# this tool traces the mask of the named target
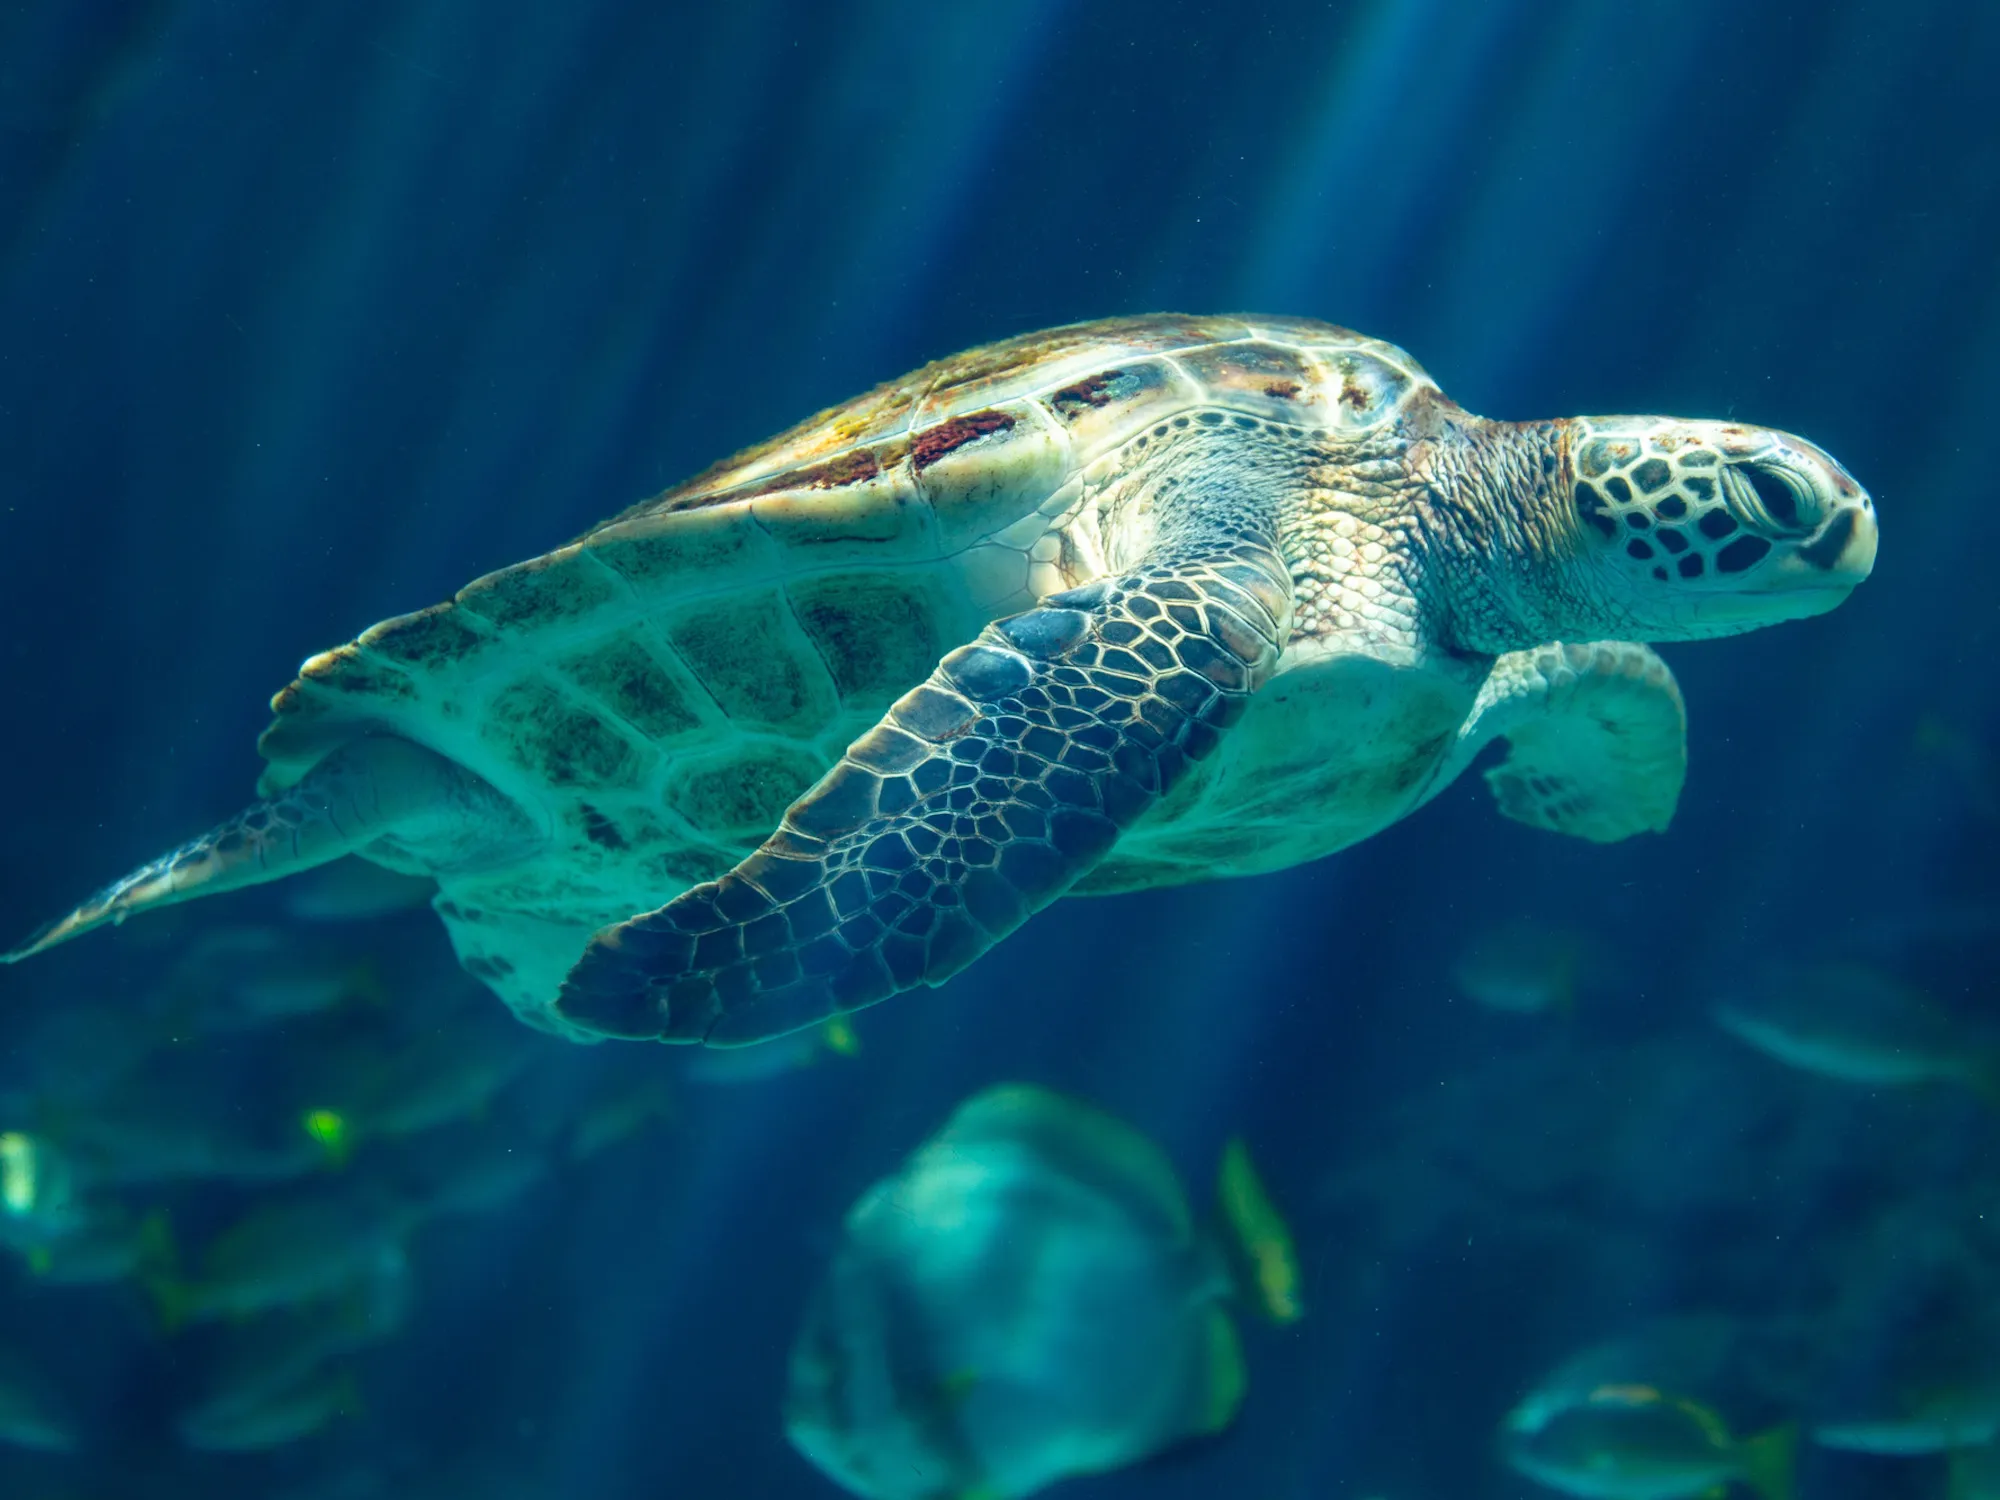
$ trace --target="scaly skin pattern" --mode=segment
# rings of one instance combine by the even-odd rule
[[[1510,536],[1541,547],[1553,582],[1571,565],[1577,536],[1551,480],[1537,483],[1544,455],[1559,451],[1560,423],[1512,427],[1473,419],[1421,385],[1404,401],[1402,420],[1371,425],[1355,433],[1257,434],[1254,480],[1281,497],[1277,529],[1293,588],[1294,627],[1271,683],[1254,697],[1240,725],[1075,887],[1092,894],[1278,870],[1334,852],[1377,833],[1437,793],[1459,769],[1441,770],[1461,737],[1497,648],[1528,629],[1515,623],[1492,557]],[[1150,542],[1144,521],[1153,491],[1180,482],[1175,470],[1137,466],[1105,486],[1098,507],[1099,529],[1125,542],[1109,554],[1114,567]],[[1433,541],[1442,525],[1484,514],[1493,533],[1460,553]],[[1463,640],[1470,624],[1481,625],[1481,650]]]

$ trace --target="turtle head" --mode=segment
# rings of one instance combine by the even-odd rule
[[[1831,610],[1870,572],[1876,555],[1877,527],[1870,496],[1835,461],[1815,446],[1790,434],[1735,423],[1648,417],[1577,418],[1568,423],[1569,495],[1588,581],[1585,592],[1600,604],[1621,636],[1654,641],[1722,636]]]

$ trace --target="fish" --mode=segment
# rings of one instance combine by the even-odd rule
[[[411,1136],[485,1113],[496,1097],[528,1069],[537,1055],[536,1035],[506,1021],[484,1015],[464,1017],[458,1024],[430,1026],[412,1035],[386,1038],[365,1032],[328,1046],[318,1076],[300,1087],[310,1107],[299,1117],[309,1131],[313,1128],[310,1117],[318,1112],[322,1130],[337,1135],[346,1151],[365,1139]]]
[[[1584,1500],[1683,1500],[1720,1494],[1727,1484],[1744,1484],[1767,1500],[1787,1500],[1792,1493],[1797,1428],[1780,1424],[1747,1438],[1734,1432],[1717,1393],[1728,1388],[1727,1368],[1734,1349],[1735,1329],[1726,1318],[1694,1317],[1662,1321],[1632,1337],[1590,1347],[1551,1371],[1501,1421],[1498,1455],[1513,1470],[1555,1491]]]
[[[670,1117],[674,1099],[663,1078],[642,1076],[626,1080],[597,1095],[578,1115],[568,1130],[567,1153],[571,1161],[584,1161],[631,1138],[655,1122]]]
[[[202,1452],[255,1452],[277,1448],[314,1435],[340,1416],[357,1414],[361,1408],[360,1392],[353,1373],[342,1366],[312,1370],[291,1384],[258,1393],[255,1398],[231,1405],[202,1407],[183,1414],[175,1423],[176,1434],[185,1446]]]
[[[1451,965],[1451,977],[1457,992],[1488,1009],[1509,1014],[1531,1015],[1572,1012],[1585,980],[1594,972],[1594,948],[1580,932],[1528,919],[1518,919],[1482,929]]]
[[[44,1138],[30,1131],[0,1131],[0,1239],[12,1243],[35,1242],[58,1237],[77,1220],[73,1170],[63,1153]]]
[[[298,1113],[262,1068],[240,1088],[229,1074],[219,1074],[204,1048],[166,1047],[101,1097],[77,1102],[50,1100],[38,1110],[38,1133],[60,1146],[80,1181],[95,1189],[159,1185],[192,1180],[268,1183],[310,1175],[327,1165],[327,1150],[300,1127]]]
[[[1857,963],[1773,966],[1757,984],[1716,1004],[1712,1016],[1723,1030],[1788,1066],[1833,1080],[1874,1087],[1945,1083],[1964,1084],[1990,1099],[2000,1099],[2000,1046],[1958,1020],[1919,991],[1880,969]]]
[[[815,1064],[830,1056],[850,1058],[858,1054],[861,1047],[850,1016],[836,1016],[826,1022],[747,1047],[699,1049],[682,1064],[681,1074],[687,1081],[704,1086],[726,1086],[764,1082]]]
[[[1884,1339],[1869,1341],[1851,1372],[1856,1379],[1820,1396],[1808,1420],[1812,1439],[1823,1447],[1888,1456],[1917,1456],[1985,1445],[2000,1439],[2000,1355],[1994,1354],[1994,1321],[1975,1308],[1941,1304],[1923,1312],[1901,1311]]]
[[[1285,1218],[1270,1198],[1242,1137],[1228,1140],[1218,1173],[1217,1199],[1223,1217],[1232,1232],[1229,1245],[1238,1249],[1246,1266],[1237,1280],[1249,1291],[1254,1307],[1273,1324],[1288,1325],[1303,1317],[1302,1276],[1294,1242]]]
[[[442,1217],[489,1212],[505,1206],[545,1178],[550,1164],[542,1145],[514,1130],[494,1123],[463,1122],[431,1133],[407,1145],[387,1167],[414,1225]]]
[[[325,1388],[313,1379],[330,1361],[389,1338],[405,1325],[414,1302],[408,1260],[400,1246],[389,1246],[348,1288],[326,1299],[223,1325],[200,1363],[196,1397],[178,1416],[176,1426],[189,1446],[211,1449],[275,1446],[315,1407],[315,1394]]]
[[[238,925],[209,929],[192,940],[173,965],[158,1004],[169,1024],[183,1036],[241,1032],[323,1012],[353,1001],[383,1002],[386,993],[372,963],[343,949],[293,931],[267,926]]]
[[[56,1392],[49,1378],[16,1349],[0,1349],[0,1443],[49,1453],[72,1454],[81,1448],[81,1431],[65,1400]]]
[[[341,924],[367,922],[428,906],[439,891],[436,881],[430,877],[403,874],[354,856],[344,857],[309,873],[287,886],[283,903],[286,914],[299,921],[324,924]]]
[[[28,1090],[37,1100],[54,1100],[75,1106],[98,1099],[123,1084],[165,1040],[165,1033],[134,1014],[131,1004],[114,1005],[84,1000],[67,1002],[45,1014],[24,1021],[18,1046],[32,1069]]]
[[[32,1277],[47,1285],[103,1285],[164,1272],[173,1265],[175,1251],[166,1212],[156,1209],[141,1216],[114,1202],[80,1206],[75,1219],[56,1235],[15,1245]]]
[[[1232,1312],[1245,1292],[1193,1214],[1173,1168],[1158,1147],[1128,1124],[1091,1105],[1031,1085],[1006,1083],[972,1097],[894,1173],[869,1187],[845,1215],[840,1242],[791,1350],[785,1411],[787,1439],[830,1478],[869,1500],[917,1500],[938,1495],[1023,1496],[1068,1475],[1115,1469],[1230,1424],[1246,1391],[1247,1371]],[[1256,1227],[1262,1249],[1239,1251],[1250,1264],[1277,1264],[1275,1212],[1244,1184],[1245,1160],[1222,1174],[1237,1185],[1237,1221]]]
[[[1912,1393],[1888,1409],[1815,1423],[1810,1432],[1814,1441],[1823,1447],[1887,1456],[1917,1456],[1988,1444],[2000,1439],[2000,1381],[1973,1385],[1948,1386]]]
[[[164,1327],[170,1331],[190,1322],[246,1317],[337,1295],[372,1273],[424,1218],[424,1210],[381,1181],[352,1178],[269,1197],[230,1224],[205,1246],[194,1275],[160,1274],[148,1279]]]
[[[337,1166],[345,1165],[353,1150],[354,1134],[351,1123],[341,1111],[323,1107],[306,1109],[300,1116],[300,1125],[305,1134],[323,1149],[329,1162]]]
[[[388,1014],[302,1020],[274,1048],[232,1047],[222,1056],[197,1042],[164,1046],[116,1086],[95,1097],[39,1102],[31,1112],[37,1134],[94,1187],[129,1187],[195,1180],[275,1183],[343,1165],[368,1141],[414,1135],[484,1111],[534,1062],[535,1036],[487,1015],[446,1009],[417,1023]]]
[[[1678,1500],[1709,1495],[1736,1481],[1773,1500],[1791,1495],[1792,1435],[1788,1429],[1746,1443],[1737,1440],[1714,1410],[1693,1399],[1641,1383],[1603,1385],[1527,1422],[1518,1416],[1509,1420],[1506,1459],[1517,1471],[1552,1489],[1588,1500]]]

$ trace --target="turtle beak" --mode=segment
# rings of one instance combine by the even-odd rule
[[[1823,590],[1843,595],[1869,576],[1876,558],[1878,531],[1872,504],[1864,493],[1853,499],[1843,499],[1811,538],[1795,547],[1777,563],[1768,585],[1776,589]]]
[[[1851,587],[1866,578],[1874,565],[1877,549],[1877,525],[1872,506],[1864,497],[1860,503],[1845,506],[1835,513],[1813,540],[1800,550],[1800,557],[1824,571],[1830,581],[1843,581]]]

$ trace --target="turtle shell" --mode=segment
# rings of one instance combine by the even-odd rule
[[[1160,316],[1086,323],[1005,341],[931,364],[726,460],[545,555],[476,579],[447,603],[377,624],[351,643],[313,657],[273,700],[275,718],[260,740],[266,794],[293,784],[333,749],[361,732],[397,733],[464,764],[542,820],[550,840],[535,859],[480,873],[441,872],[438,906],[468,967],[535,1020],[589,933],[721,873],[773,831],[783,813],[889,705],[989,621],[1098,574],[1106,564],[1089,506],[1094,479],[1117,452],[1204,409],[1301,430],[1364,425],[1425,375],[1402,351],[1332,326],[1300,320]],[[369,853],[394,866],[388,844]]]

